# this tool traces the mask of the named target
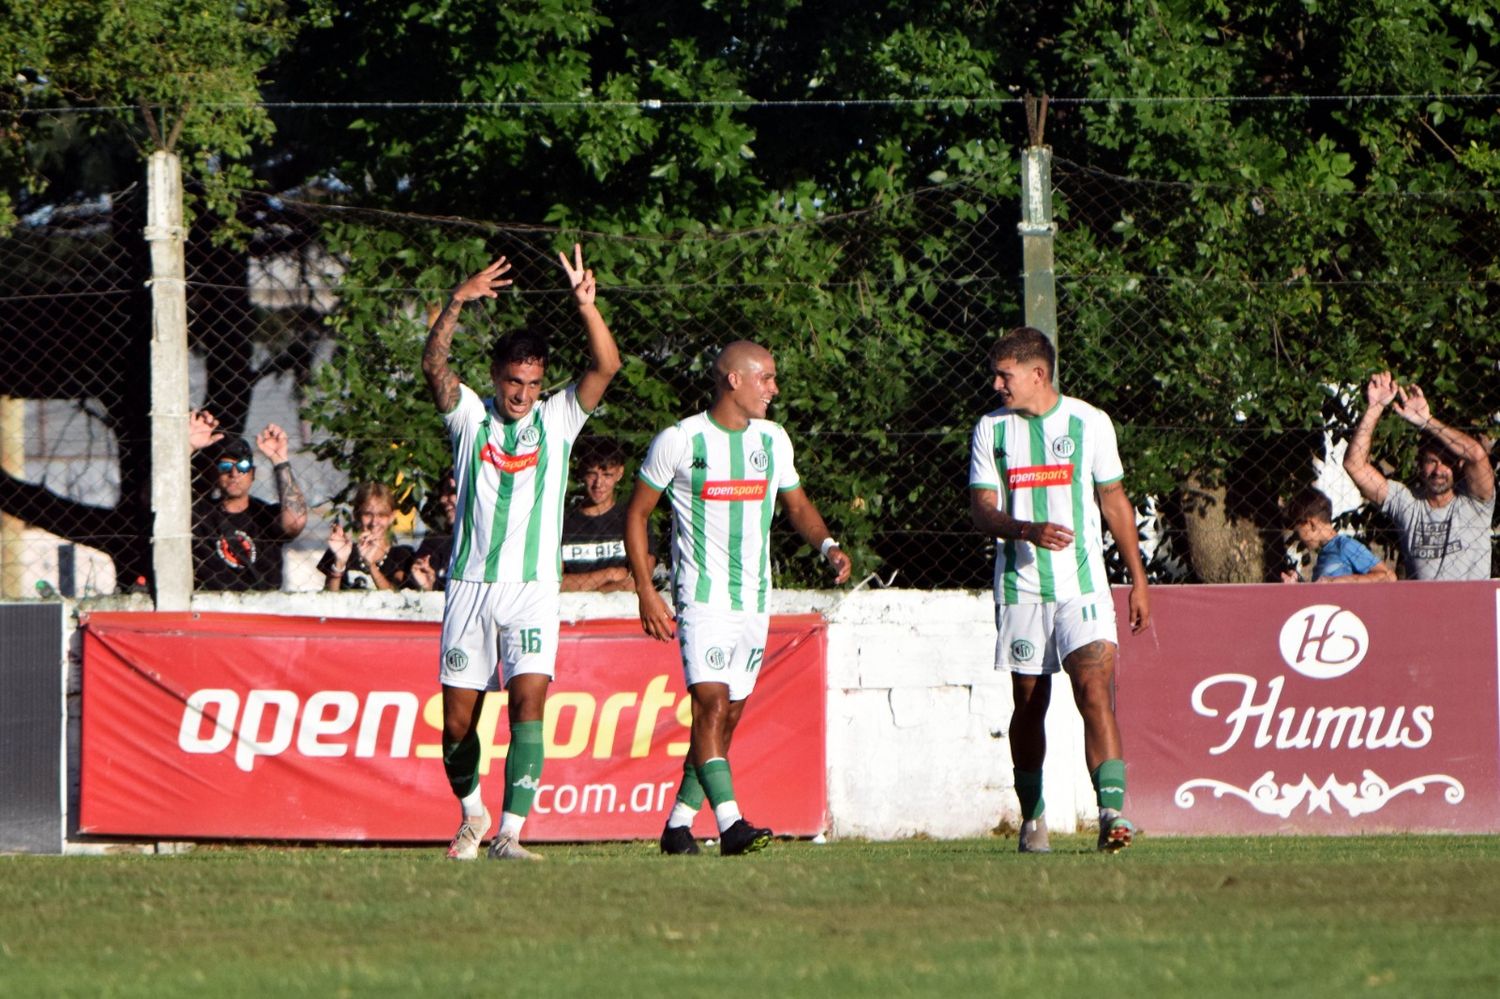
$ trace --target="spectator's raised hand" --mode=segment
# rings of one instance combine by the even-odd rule
[[[1420,386],[1413,384],[1397,388],[1397,398],[1393,407],[1396,413],[1404,419],[1420,428],[1426,426],[1432,419],[1430,407]]]
[[[362,531],[358,536],[357,545],[362,558],[367,566],[378,567],[386,553],[385,539],[376,531]]]
[[[334,555],[337,567],[342,568],[347,566],[353,549],[353,543],[341,524],[336,522],[330,531],[328,543],[328,548]]]
[[[577,302],[581,306],[594,305],[596,293],[596,283],[593,271],[584,267],[581,256],[581,245],[575,243],[573,250],[574,260],[570,263],[565,253],[559,252],[559,258],[567,274]]]
[[[452,297],[459,302],[473,301],[482,298],[498,298],[499,289],[512,285],[513,280],[502,276],[511,270],[511,266],[506,257],[501,256],[484,269],[469,277],[454,290]]]
[[[437,573],[431,562],[430,557],[424,554],[416,558],[413,562],[410,569],[411,577],[420,589],[430,591],[436,587]]]
[[[208,410],[196,410],[189,413],[188,428],[188,437],[190,448],[195,451],[200,450],[223,439],[224,434],[218,430],[218,420]]]
[[[1390,371],[1373,374],[1368,383],[1366,389],[1367,401],[1370,407],[1379,407],[1383,408],[1390,405],[1397,395],[1398,387]]]
[[[256,444],[260,451],[275,465],[286,461],[288,457],[288,437],[284,430],[275,424],[269,424],[256,436]]]

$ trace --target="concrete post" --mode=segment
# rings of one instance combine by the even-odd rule
[[[185,235],[183,227],[183,200],[180,161],[176,155],[159,149],[148,160],[148,217],[145,234],[151,253],[152,336],[151,345],[153,562],[157,610],[186,610],[192,594],[190,460],[187,438],[189,403],[189,377],[185,283]]]
[[[1052,214],[1051,149],[1041,143],[1046,109],[1045,94],[1039,101],[1028,96],[1025,101],[1031,140],[1022,157],[1022,219],[1018,227],[1023,244],[1024,323],[1045,333],[1057,349],[1057,315],[1053,252],[1056,229]],[[1054,386],[1058,385],[1058,371],[1054,368]]]

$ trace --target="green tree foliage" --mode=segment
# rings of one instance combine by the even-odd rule
[[[75,399],[114,432],[119,464],[117,503],[111,507],[90,506],[44,486],[0,473],[0,509],[57,535],[101,549],[113,558],[122,585],[150,574],[150,278],[142,185],[148,153],[162,148],[183,156],[195,207],[188,251],[188,280],[210,289],[189,302],[189,324],[209,362],[210,394],[221,398],[226,369],[235,385],[249,385],[249,339],[254,326],[244,289],[221,290],[223,273],[244,274],[243,250],[234,248],[236,190],[252,181],[247,156],[270,135],[270,120],[259,102],[259,73],[291,31],[281,3],[270,0],[49,0],[41,3],[12,3],[0,8],[0,227],[5,266],[0,281],[0,393],[23,399]],[[57,238],[17,219],[22,215],[90,203],[91,222]]]
[[[1196,574],[1210,581],[1257,581],[1279,557],[1276,500],[1311,479],[1310,460],[1323,454],[1322,428],[1350,426],[1363,406],[1363,381],[1384,367],[1423,385],[1447,419],[1485,431],[1500,405],[1494,374],[1500,353],[1492,248],[1498,236],[1493,151],[1500,131],[1493,101],[1464,97],[1496,92],[1495,29],[1489,5],[1402,0],[1336,4],[1277,2],[1232,4],[1078,2],[1059,41],[1060,71],[1090,102],[1065,115],[1049,136],[1062,154],[1105,173],[1163,180],[1145,195],[1100,173],[1076,171],[1062,183],[1067,218],[1058,246],[1065,318],[1062,343],[1074,389],[1118,415],[1136,490],[1177,497],[1188,520],[1208,516],[1221,545],[1240,545],[1235,559],[1193,543]],[[1300,101],[1308,95],[1389,95],[1372,99]]]
[[[775,412],[801,444],[799,469],[825,513],[865,567],[950,529],[963,495],[967,428],[982,405],[982,356],[972,352],[975,331],[1011,321],[1015,251],[1008,245],[974,248],[975,228],[1014,229],[1014,108],[1003,57],[1016,43],[1004,16],[974,18],[971,4],[938,4],[916,14],[903,4],[716,3],[692,7],[548,0],[494,6],[458,0],[420,7],[344,10],[301,38],[282,85],[335,100],[465,102],[461,110],[368,108],[350,128],[297,113],[279,126],[284,137],[305,126],[325,136],[329,174],[361,205],[555,227],[549,243],[522,231],[436,225],[339,225],[329,231],[354,288],[401,290],[350,296],[336,321],[340,355],[327,369],[308,413],[338,440],[328,448],[359,480],[419,467],[430,480],[443,465],[447,445],[416,371],[426,314],[460,278],[499,252],[516,261],[519,294],[468,318],[471,335],[488,343],[490,328],[532,320],[559,331],[554,369],[561,381],[584,363],[554,252],[578,238],[601,279],[601,299],[628,359],[595,429],[624,437],[640,453],[654,431],[705,404],[712,353],[733,337],[755,338],[776,351],[784,394]],[[466,381],[488,385],[482,347],[461,337],[455,349]],[[793,111],[764,101],[814,101]],[[922,104],[864,103],[916,97]],[[813,559],[795,562],[813,579]]]

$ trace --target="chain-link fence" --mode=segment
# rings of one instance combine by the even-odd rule
[[[501,253],[515,264],[513,291],[465,311],[453,354],[460,376],[482,391],[488,384],[485,352],[495,332],[528,322],[552,339],[552,388],[577,376],[585,362],[583,336],[557,253],[578,241],[600,280],[600,304],[627,361],[585,433],[619,437],[635,467],[656,430],[707,405],[712,354],[733,338],[757,339],[775,351],[783,393],[771,413],[791,431],[804,483],[863,575],[901,587],[986,587],[991,547],[967,523],[968,436],[977,416],[995,405],[984,350],[999,332],[1022,321],[1016,181],[989,191],[952,183],[909,193],[863,211],[835,215],[792,203],[770,224],[750,229],[712,228],[671,236],[587,232],[373,212],[338,203],[348,194],[306,189],[293,196],[244,195],[234,230],[200,212],[186,244],[192,404],[210,409],[226,432],[252,440],[269,423],[288,431],[292,473],[312,511],[305,529],[286,546],[285,588],[321,588],[317,561],[360,481],[382,481],[396,488],[398,541],[413,542],[429,528],[420,514],[447,462],[448,444],[418,367],[428,321],[458,281]],[[1118,177],[1059,159],[1054,166],[1061,386],[1113,415],[1153,574],[1160,581],[1274,580],[1289,549],[1281,502],[1314,481],[1331,494],[1339,521],[1394,559],[1394,550],[1339,468],[1345,440],[1364,407],[1364,380],[1384,367],[1423,386],[1437,416],[1482,435],[1496,420],[1495,206],[1490,191],[1385,192],[1270,191],[1235,183]],[[30,219],[0,245],[0,304],[7,341],[0,355],[0,492],[6,594],[94,594],[150,584],[150,305],[142,193],[134,189]],[[1392,479],[1411,479],[1415,435],[1392,416],[1376,435],[1375,456]],[[777,565],[783,585],[818,585],[818,560],[784,527]],[[279,490],[268,456],[257,453],[252,495],[275,503]],[[200,503],[221,486],[206,450],[194,472]]]

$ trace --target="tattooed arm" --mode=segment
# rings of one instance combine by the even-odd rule
[[[501,277],[512,268],[503,255],[483,270],[471,276],[458,286],[430,329],[422,360],[422,368],[435,404],[440,413],[448,413],[456,406],[459,396],[459,380],[448,364],[452,341],[459,314],[464,303],[481,298],[497,298],[499,289],[512,284],[511,279]]]
[[[280,526],[286,538],[291,539],[299,536],[307,523],[308,509],[304,493],[295,479],[288,457],[288,438],[283,429],[274,424],[270,424],[257,436],[256,443],[261,452],[272,462],[281,511]]]

